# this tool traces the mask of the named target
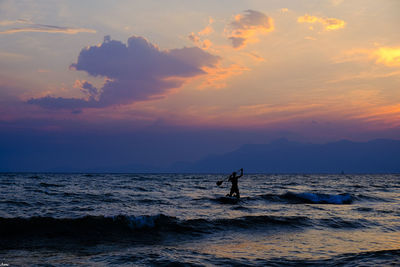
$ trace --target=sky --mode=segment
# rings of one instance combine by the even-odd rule
[[[398,138],[400,131],[400,35],[398,31],[400,2],[396,0],[260,0],[182,1],[178,0],[116,1],[90,0],[82,1],[0,0],[0,149],[1,169],[14,170],[45,169],[73,167],[122,166],[133,164],[165,165],[184,160],[196,160],[209,154],[230,151],[244,144],[263,143],[279,138],[313,142],[326,142],[344,139],[362,141],[378,138]]]

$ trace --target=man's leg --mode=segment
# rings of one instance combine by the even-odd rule
[[[237,187],[235,194],[236,192],[236,197],[239,198],[240,198],[240,195],[239,190]]]
[[[232,186],[229,194],[230,198],[231,197],[235,191],[233,187]]]

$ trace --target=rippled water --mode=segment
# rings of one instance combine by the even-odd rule
[[[229,183],[218,187],[215,182],[225,177],[221,175],[154,174],[12,174],[0,174],[0,263],[15,265],[49,264],[62,266],[67,265],[137,265],[142,266],[179,264],[185,266],[244,265],[314,265],[319,266],[400,265],[400,175],[246,175],[239,180],[242,199],[237,203],[229,203],[222,198],[229,190]]]

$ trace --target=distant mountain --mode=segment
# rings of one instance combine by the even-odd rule
[[[400,173],[400,140],[395,140],[379,139],[366,142],[354,142],[345,140],[323,144],[302,143],[289,141],[285,139],[280,139],[268,144],[260,144],[244,145],[235,151],[221,155],[211,155],[197,162],[191,163],[180,162],[175,164],[171,167],[170,171],[181,172],[228,172],[243,167],[246,172],[261,173],[374,173]]]

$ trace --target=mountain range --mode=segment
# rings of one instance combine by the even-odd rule
[[[322,144],[302,143],[280,139],[267,144],[252,144],[244,145],[236,150],[229,153],[218,155],[211,155],[197,162],[178,162],[171,166],[168,171],[177,172],[187,172],[200,173],[204,172],[219,173],[228,172],[242,168],[251,173],[400,173],[400,140],[378,139],[366,142],[355,142],[344,140]]]

